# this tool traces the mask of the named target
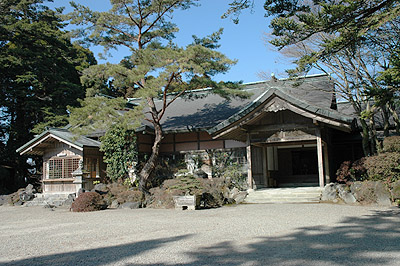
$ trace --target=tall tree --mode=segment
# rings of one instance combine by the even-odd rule
[[[119,63],[93,67],[88,70],[85,80],[99,86],[99,90],[104,89],[103,82],[95,82],[96,73],[106,71],[102,79],[112,82],[112,88],[121,88],[125,96],[141,97],[143,110],[146,115],[143,119],[148,121],[154,127],[155,137],[151,154],[139,174],[139,185],[142,191],[146,191],[146,186],[157,161],[160,145],[164,135],[161,122],[168,107],[179,97],[189,90],[199,88],[212,87],[214,92],[227,97],[232,94],[244,96],[244,92],[239,92],[237,83],[227,82],[216,82],[211,79],[216,74],[226,72],[234,62],[212,48],[218,48],[217,42],[220,37],[222,30],[205,38],[194,38],[194,43],[182,48],[173,43],[174,33],[179,29],[169,19],[175,10],[186,9],[196,4],[197,0],[112,0],[112,8],[107,12],[95,12],[86,7],[73,3],[74,11],[68,16],[73,24],[86,25],[77,32],[79,36],[83,36],[83,41],[88,41],[94,44],[103,46],[106,52],[113,48],[124,46],[129,48],[132,53]],[[157,105],[155,99],[161,99],[161,104]],[[96,88],[92,88],[91,94],[96,93]]]
[[[72,45],[69,39],[62,30],[63,24],[57,13],[44,6],[42,0],[2,0],[0,4],[0,75],[1,89],[0,108],[1,122],[0,138],[3,144],[0,154],[2,162],[17,169],[19,177],[26,175],[27,168],[26,163],[26,158],[21,158],[16,154],[15,150],[34,136],[32,130],[36,124],[42,123],[41,127],[48,125],[60,126],[66,123],[66,104],[77,105],[77,98],[84,97],[84,90],[80,84],[79,74],[85,67],[95,63],[94,57],[88,50],[76,45]]]

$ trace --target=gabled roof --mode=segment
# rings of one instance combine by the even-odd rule
[[[256,99],[254,100],[244,108],[235,114],[208,130],[209,133],[213,135],[230,127],[244,119],[256,110],[265,105],[273,99],[277,97],[287,103],[285,109],[291,109],[292,111],[324,123],[329,124],[337,128],[349,131],[354,118],[340,113],[336,110],[330,109],[311,104],[307,101],[294,98],[285,88],[273,87],[266,91]],[[275,112],[282,108],[282,107],[273,107]]]
[[[273,93],[287,99],[294,104],[307,110],[335,119],[342,120],[352,119],[352,117],[344,115],[338,111],[331,109],[334,86],[328,75],[320,74],[299,78],[295,80],[289,79],[284,79],[264,81],[243,84],[243,89],[252,95],[246,99],[234,99],[227,100],[218,95],[212,93],[212,89],[205,89],[199,90],[189,93],[192,97],[187,96],[181,97],[168,107],[164,116],[161,122],[165,133],[196,131],[209,130],[214,127],[229,120],[237,115],[245,113],[254,108]],[[132,104],[140,104],[141,99],[129,99]],[[152,125],[148,122],[144,122],[144,125],[152,129]],[[157,107],[161,106],[162,100],[155,101]]]
[[[52,138],[67,144],[79,150],[83,151],[83,147],[100,147],[101,143],[98,141],[88,138],[84,136],[77,136],[65,129],[50,128],[39,135],[16,150],[16,151],[22,155],[26,153],[38,154],[41,152],[34,152],[35,147],[39,145]]]

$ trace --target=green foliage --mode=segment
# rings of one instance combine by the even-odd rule
[[[232,158],[233,152],[219,151],[211,153],[215,161],[212,167],[212,172],[214,177],[218,178],[222,178],[231,182],[233,186],[241,190],[245,190],[247,187],[247,173],[243,173],[243,166],[236,161]]]
[[[96,63],[91,52],[77,45],[73,45],[66,33],[62,30],[64,26],[59,17],[59,13],[50,9],[42,4],[43,0],[1,0],[0,5],[0,99],[1,120],[0,127],[0,139],[4,145],[0,145],[0,160],[16,169],[19,176],[26,176],[26,158],[20,158],[14,151],[33,137],[32,130],[37,123],[38,125],[34,132],[38,132],[46,126],[57,126],[65,123],[64,118],[67,114],[67,104],[78,105],[77,98],[83,98],[85,93],[79,82],[79,72],[86,67]]]
[[[74,212],[86,212],[102,210],[106,208],[107,206],[104,201],[101,195],[95,192],[85,192],[81,194],[80,194],[78,198],[73,202],[71,206],[71,210]]]
[[[136,139],[135,132],[131,130],[125,128],[120,125],[117,125],[112,128],[106,132],[106,133],[101,139],[101,146],[100,150],[104,152],[104,162],[107,163],[107,176],[110,180],[115,181],[119,179],[127,179],[128,177],[129,170],[133,168],[135,160],[137,156]]]
[[[314,57],[326,56],[330,54],[335,53],[346,47],[350,47],[362,40],[366,33],[370,30],[376,30],[387,22],[393,19],[398,15],[400,8],[398,1],[357,1],[353,0],[339,1],[330,0],[328,1],[306,1],[266,0],[264,6],[269,16],[275,16],[270,25],[273,30],[272,34],[277,37],[271,43],[280,48],[306,40],[315,34],[323,32],[330,34],[335,34],[335,38],[326,41],[324,46]]]
[[[383,142],[383,150],[386,152],[396,152],[400,153],[400,136],[393,136],[389,137],[386,137]]]
[[[142,116],[141,108],[138,107],[134,109],[127,108],[126,101],[122,98],[111,98],[99,96],[94,97],[87,97],[83,100],[79,100],[81,106],[79,107],[67,106],[70,111],[69,122],[71,126],[71,131],[77,134],[84,135],[96,131],[105,132],[117,125],[122,128],[125,128],[131,130],[137,127]]]
[[[111,0],[112,8],[106,12],[99,12],[93,11],[86,7],[72,2],[73,11],[65,17],[73,24],[82,26],[72,32],[83,42],[103,46],[105,55],[112,49],[122,46],[130,48],[131,54],[119,63],[92,67],[85,71],[82,80],[89,87],[87,97],[100,93],[106,93],[111,96],[118,96],[142,98],[140,105],[143,111],[149,114],[145,119],[154,126],[155,135],[152,153],[140,173],[140,187],[145,191],[150,177],[155,168],[159,151],[159,145],[163,136],[161,122],[168,107],[179,97],[189,90],[208,87],[213,88],[213,93],[217,93],[227,98],[231,96],[244,97],[248,95],[239,90],[239,82],[214,82],[212,77],[220,73],[224,73],[237,62],[214,50],[220,37],[222,30],[205,38],[194,37],[194,43],[184,47],[180,47],[172,41],[178,29],[169,19],[176,10],[188,8],[196,4],[199,0],[157,0],[153,1],[143,0],[133,1]],[[90,127],[98,129],[95,122],[91,121]],[[154,100],[162,98],[162,104],[156,104]],[[81,123],[80,128],[89,125]],[[102,113],[93,109],[92,113]]]
[[[379,180],[384,181],[390,184],[400,179],[400,153],[396,152],[388,152],[386,153],[382,153],[378,155],[367,157],[364,164],[367,170],[369,180]]]

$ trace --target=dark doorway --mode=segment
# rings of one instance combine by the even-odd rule
[[[317,152],[316,147],[308,147],[302,148],[282,148],[278,149],[278,163],[279,165],[277,179],[277,185],[281,187],[284,186],[318,186],[318,165]]]

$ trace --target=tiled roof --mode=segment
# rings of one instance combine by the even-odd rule
[[[252,95],[246,99],[235,99],[227,100],[218,95],[212,93],[212,89],[204,89],[193,92],[185,97],[178,98],[174,103],[169,106],[161,122],[165,132],[175,132],[196,131],[209,129],[217,125],[231,117],[238,114],[260,102],[260,97],[265,96],[269,93],[274,92],[290,100],[298,105],[312,112],[334,119],[347,121],[353,118],[348,116],[330,108],[332,103],[333,91],[333,84],[328,75],[312,75],[295,80],[287,79],[273,80],[249,83],[243,85],[245,91],[249,92]],[[140,99],[131,99],[131,103],[137,104],[140,103]],[[162,101],[158,100],[156,103],[157,107],[161,107]],[[152,127],[148,122],[145,125]]]
[[[83,148],[84,146],[89,147],[100,147],[101,143],[98,141],[89,138],[84,136],[77,136],[72,133],[66,129],[63,129],[51,128],[38,135],[33,139],[17,149],[18,154],[19,153],[24,151],[33,145],[45,139],[48,135],[52,135],[61,139],[68,143],[72,144],[78,147]]]

